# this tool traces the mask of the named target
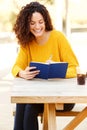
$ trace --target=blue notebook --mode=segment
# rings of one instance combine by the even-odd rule
[[[30,66],[35,66],[36,68],[36,70],[40,70],[40,73],[38,75],[37,74],[35,78],[49,79],[52,78],[65,78],[67,70],[68,64],[67,62],[54,62],[49,64],[40,62],[30,62]]]

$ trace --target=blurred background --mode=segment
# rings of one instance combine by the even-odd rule
[[[21,7],[34,0],[0,0],[0,100],[0,130],[13,130],[14,117],[12,116],[13,108],[10,97],[10,92],[12,85],[12,80],[13,78],[11,74],[11,69],[15,61],[16,56],[17,54],[17,50],[18,46],[16,38],[14,33],[12,29],[16,19],[17,15],[19,12],[21,8]],[[87,53],[87,0],[36,0],[34,1],[38,1],[42,3],[46,6],[49,11],[52,18],[52,21],[56,29],[62,31],[66,36],[70,42],[71,45],[77,57],[81,67],[85,69],[87,73],[87,57],[86,59]],[[84,122],[74,130],[87,130],[87,120]],[[59,120],[58,128],[60,125],[60,129],[61,129],[63,125],[62,124],[66,123],[71,118],[68,118],[68,120],[64,118],[64,120]]]
[[[87,46],[87,12],[87,0],[48,0],[36,0],[39,1],[45,5],[49,11],[55,28],[58,30],[62,31],[67,37],[70,41],[70,43],[72,46],[76,55],[78,58],[81,66],[83,66],[85,63],[87,65],[86,61],[82,61],[86,59],[85,58]],[[16,19],[17,15],[19,12],[21,8],[21,7],[34,0],[0,0],[0,70],[7,68],[8,66],[12,66],[12,64],[15,60],[16,53],[17,49],[17,41],[15,37],[15,35],[12,29]]]

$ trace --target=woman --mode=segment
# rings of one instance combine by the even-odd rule
[[[52,55],[52,60],[58,62],[68,62],[68,67],[66,75],[66,78],[76,77],[76,67],[78,66],[78,62],[75,55],[74,54],[68,41],[62,33],[53,29],[53,27],[49,13],[44,5],[41,4],[37,2],[30,2],[32,3],[28,4],[24,7],[20,11],[15,24],[14,26],[14,30],[17,38],[20,45],[20,47],[16,61],[12,69],[12,73],[16,78],[17,76],[28,80],[29,80],[33,79],[39,72],[39,70],[31,71],[31,70],[36,68],[34,67],[29,67],[29,65],[30,61],[45,62],[49,59],[50,55]],[[38,123],[37,119],[38,113],[43,112],[43,104],[17,104],[16,107],[16,114],[15,119],[14,130],[38,130]],[[64,111],[68,111],[72,109],[74,106],[74,104],[64,104]]]

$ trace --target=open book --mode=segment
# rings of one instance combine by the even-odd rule
[[[36,68],[36,70],[40,70],[40,73],[38,75],[37,74],[35,78],[49,79],[50,78],[65,78],[68,65],[68,63],[66,62],[55,62],[48,64],[50,63],[36,62],[30,62],[30,66],[35,66]]]

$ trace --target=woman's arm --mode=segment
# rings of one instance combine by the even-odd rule
[[[59,45],[59,49],[60,53],[59,51],[60,55],[60,60],[63,61],[68,62],[68,67],[66,75],[66,78],[76,77],[76,68],[79,64],[77,59],[68,41],[64,35],[60,33]]]
[[[30,61],[29,48],[25,47],[26,48],[20,47],[19,52],[18,50],[18,55],[16,59],[16,61],[12,69],[12,72],[13,76],[18,77],[16,76],[26,79],[31,79],[35,77],[39,72],[39,70],[31,71],[31,70],[36,68],[34,67],[29,67],[29,65],[28,65]]]

